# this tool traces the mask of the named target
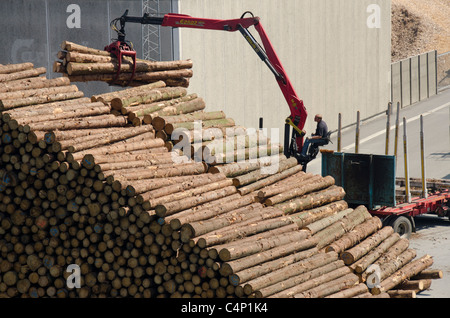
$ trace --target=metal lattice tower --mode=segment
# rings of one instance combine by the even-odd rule
[[[143,59],[148,60],[157,61],[161,61],[161,53],[160,30],[160,26],[154,25],[142,25],[143,39]],[[155,16],[160,14],[159,0],[143,0],[143,13],[147,13],[151,16]]]

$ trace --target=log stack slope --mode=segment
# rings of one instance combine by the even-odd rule
[[[345,192],[328,176],[324,177],[303,172],[295,160],[276,153],[280,148],[269,140],[232,123],[222,123],[227,118],[222,112],[206,112],[198,96],[188,94],[184,86],[170,86],[162,80],[115,92],[86,98],[66,77],[50,79],[41,76],[47,70],[34,67],[31,63],[0,66],[1,133],[0,140],[0,297],[7,297],[254,297],[411,297],[430,286],[432,279],[442,277],[442,271],[430,269],[434,261],[430,255],[418,256],[406,240],[393,233],[392,227],[385,227],[362,206],[350,208],[345,201]],[[67,269],[72,263],[80,267],[81,288],[70,288],[67,283],[70,273]],[[223,163],[222,147],[233,140],[235,146],[225,152],[235,159],[241,156],[251,160]],[[185,132],[172,144],[173,131],[164,129],[177,123]],[[191,124],[200,119],[204,123],[210,120],[215,122],[201,128],[200,140]],[[154,109],[136,115],[141,104]],[[175,147],[180,141],[189,142],[182,148]],[[207,160],[198,160],[200,151]],[[244,150],[239,152],[235,144],[241,145]],[[151,121],[142,120],[151,113]],[[186,156],[186,149],[194,150]]]

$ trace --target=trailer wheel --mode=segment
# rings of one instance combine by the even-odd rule
[[[391,220],[390,225],[391,226],[393,227],[394,231],[400,235],[400,237],[409,239],[411,235],[412,231],[412,224],[410,220],[407,217],[403,216],[399,216]]]

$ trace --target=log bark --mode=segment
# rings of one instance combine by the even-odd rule
[[[128,180],[137,180],[157,178],[174,177],[174,176],[193,175],[200,174],[205,172],[205,166],[201,163],[190,163],[186,164],[169,165],[163,168],[162,170],[160,166],[153,166],[146,169],[130,169],[133,171],[128,171],[122,170],[112,173],[116,177],[122,177]]]
[[[390,290],[386,292],[389,294],[390,298],[416,298],[416,292],[413,290]]]
[[[305,194],[324,189],[329,187],[335,184],[334,178],[330,176],[320,177],[317,181],[309,179],[310,182],[308,182],[305,184],[286,191],[280,193],[265,200],[265,205],[271,206]]]
[[[165,116],[161,115],[153,118],[151,123],[153,127],[157,130],[163,130],[167,124],[171,124],[189,122],[193,122],[197,120],[209,120],[224,119],[226,116],[223,111],[213,111],[209,112],[197,111],[192,112],[183,112],[182,114],[171,116]],[[200,98],[199,104],[202,105],[202,101]]]
[[[107,133],[93,135],[88,138],[81,139],[76,141],[72,139],[65,142],[60,143],[65,146],[63,149],[67,148],[70,152],[76,152],[113,143],[133,137],[140,136],[145,136],[144,138],[154,139],[154,132],[151,126],[144,126],[142,127],[133,127],[128,128],[124,131],[120,130]],[[163,146],[162,145],[157,143],[157,145]]]
[[[293,296],[295,298],[321,298],[340,291],[344,289],[350,288],[356,285],[359,281],[358,276],[352,273],[349,273],[344,276],[340,277],[328,282],[322,284],[309,290]]]
[[[235,126],[235,123],[233,119],[229,118],[222,118],[224,119],[208,120],[201,121],[201,126],[202,128],[223,127],[230,127]],[[167,134],[172,134],[177,129],[179,129],[183,128],[189,130],[191,130],[195,129],[195,122],[183,122],[185,123],[181,123],[167,124],[164,129]]]
[[[143,196],[145,200],[149,200],[153,199],[162,198],[162,200],[168,200],[167,196],[189,190],[215,182],[222,181],[227,178],[222,174],[216,175],[205,174],[200,176],[192,177],[185,181],[178,182],[175,184],[169,185],[156,189],[146,192]],[[153,205],[154,207],[157,203],[155,201]]]
[[[237,192],[234,186],[228,186],[224,188],[217,190],[206,192],[200,195],[195,196],[188,199],[181,200],[182,202],[178,201],[172,202],[168,202],[164,204],[158,205],[155,208],[156,214],[160,217],[164,217],[194,206],[220,198]]]
[[[153,191],[161,190],[164,194],[167,191],[163,188],[169,187],[176,186],[181,183],[189,182],[193,181],[193,177],[190,175],[185,176],[181,176],[169,177],[154,179],[139,180],[135,180],[124,182],[128,188],[133,189],[129,191],[138,194],[149,192],[148,196],[152,195]],[[207,179],[208,175],[204,174],[201,174],[196,176],[195,180],[203,180]],[[134,157],[142,160],[139,154]],[[158,156],[161,154],[149,154]],[[99,156],[95,156],[97,162]]]
[[[131,74],[129,73],[121,73],[114,84],[118,84],[122,86],[132,86],[137,87],[149,83],[160,81],[164,81],[168,87],[188,87],[189,83],[189,78],[193,76],[192,70],[186,70],[174,70],[151,72],[139,72],[135,74],[131,83],[130,84]],[[85,74],[81,75],[69,75],[68,77],[71,82],[78,82],[101,81],[109,83],[112,83],[116,76],[115,74]]]
[[[374,264],[379,265],[383,264],[388,263],[395,259],[405,251],[408,249],[409,245],[409,240],[400,238],[397,242],[392,245],[383,255],[374,262]]]
[[[45,74],[47,71],[45,67],[38,67],[40,68],[36,68],[20,71],[7,74],[0,74],[0,83],[8,82],[16,80],[28,78],[32,77],[36,77],[40,75]]]
[[[87,138],[83,140],[93,139],[98,137],[93,137],[99,135],[112,133],[114,132],[121,131],[126,132],[129,128],[127,127],[108,127],[104,128],[85,129],[63,130],[65,131],[57,130],[53,131],[45,132],[43,136],[48,143],[52,143],[56,141],[69,141],[74,139],[83,138]]]
[[[32,117],[31,113],[28,117],[17,118],[18,122],[23,125],[26,124],[46,122],[57,120],[61,120],[86,117],[96,116],[101,115],[105,115],[110,113],[110,107],[100,103],[98,104],[94,104],[90,107],[80,107],[72,111],[64,112],[54,114],[50,114],[46,115],[42,114]]]
[[[307,250],[313,248],[316,244],[315,240],[309,238],[301,241],[298,241],[279,246],[262,252],[257,254],[257,258],[253,255],[252,255],[238,259],[228,262],[223,263],[220,269],[220,273],[224,276],[228,276],[232,274],[243,270],[263,263],[278,258],[285,256],[291,253],[296,252]],[[253,288],[254,291],[258,288]]]
[[[78,128],[82,129],[93,128],[103,128],[115,126],[125,126],[127,123],[126,118],[109,114],[105,115],[97,116],[91,116],[80,118],[73,118],[62,120],[54,120],[47,122],[41,122],[28,124],[33,129],[42,131],[59,130],[69,130]]]
[[[174,193],[171,193],[161,197],[149,199],[150,205],[153,207],[164,204],[167,202],[172,202],[176,204],[174,201],[179,201],[184,200],[188,198],[208,192],[224,188],[232,185],[232,181],[228,179],[221,179],[223,180],[214,181],[199,185],[195,187]]]
[[[73,110],[77,105],[80,107],[89,107],[88,105],[90,102],[89,98],[85,97],[80,97],[82,98],[77,98],[47,103],[38,104],[34,105],[29,105],[25,107],[11,109],[4,112],[9,114],[14,117],[23,117],[27,115],[37,115],[62,112],[60,111],[64,110]]]
[[[428,270],[424,270],[418,274],[410,278],[413,279],[440,279],[443,277],[443,273],[442,270],[434,269],[426,269]]]
[[[96,49],[85,46],[69,41],[63,41],[60,46],[62,50],[70,51],[74,51],[82,53],[97,55],[106,56],[111,56],[111,53],[107,52],[108,51]]]
[[[291,277],[277,283],[268,286],[258,290],[262,297],[277,298],[288,298],[293,296],[294,294],[299,293],[313,287],[320,281],[316,280],[311,284],[312,280],[323,276],[335,271],[338,275],[342,275],[342,271],[345,267],[341,260],[337,260],[332,262],[305,272],[297,276]],[[328,279],[332,279],[334,274],[328,275]],[[340,269],[339,272],[335,270]],[[347,272],[349,270],[344,270]]]
[[[340,200],[315,208],[298,213],[290,216],[292,219],[299,228],[304,229],[308,225],[313,223],[321,219],[323,219],[329,216],[340,212],[341,211],[348,209],[348,205],[346,201]]]
[[[129,97],[125,97],[113,98],[110,103],[112,108],[118,110],[128,107],[141,104],[146,104],[158,101],[167,100],[175,98],[179,98],[186,95],[187,93],[186,89],[182,87],[165,87],[161,88],[156,88],[149,91],[144,95],[134,95]]]
[[[158,81],[148,84],[142,85],[137,87],[127,88],[122,90],[95,95],[91,96],[91,102],[102,102],[105,104],[109,104],[114,98],[127,97],[131,97],[129,96],[144,94],[150,90],[166,87],[165,81]]]
[[[402,283],[395,287],[398,290],[413,290],[417,293],[419,293],[419,292],[427,289],[431,287],[432,279],[421,279],[419,280],[409,280]]]
[[[379,287],[375,287],[371,289],[371,294],[377,295],[392,289],[396,286],[405,281],[411,277],[416,275],[428,268],[433,264],[433,258],[429,255],[425,255],[420,258],[415,260],[414,260],[400,269],[396,272],[381,282]]]
[[[366,293],[370,293],[368,288],[366,284],[361,283],[354,286],[329,295],[324,298],[352,298]]]
[[[200,146],[200,143],[198,149],[195,154],[199,157],[208,158],[212,157],[216,154],[231,152],[235,151],[239,149],[252,148],[260,146],[267,146],[270,142],[269,138],[262,133],[258,132],[254,133],[250,133],[243,135],[217,137],[210,141],[204,141]],[[284,160],[288,160],[284,156]],[[282,160],[278,160],[279,163]]]
[[[315,180],[322,178],[320,175],[314,175],[311,173],[307,173],[300,171],[294,174],[296,175],[288,176],[287,178],[278,180],[274,183],[266,186],[264,188],[257,192],[257,194],[260,200],[276,195],[282,192],[290,190],[295,186],[303,184]]]
[[[291,200],[283,203],[277,204],[274,206],[282,210],[287,214],[294,213],[303,210],[319,206],[336,201],[344,199],[345,194],[345,190],[341,187],[335,186],[331,186],[330,188],[297,198]]]
[[[0,92],[5,93],[26,90],[46,88],[53,87],[65,86],[70,85],[70,80],[64,77],[60,77],[52,79],[47,79],[44,77],[36,77],[34,78],[29,78],[21,80],[5,82],[6,83],[0,83]]]
[[[129,119],[132,120],[139,117],[144,117],[144,119],[148,117],[147,124],[152,124],[152,118],[159,116],[170,116],[197,111],[203,110],[206,106],[204,100],[200,98],[195,94],[189,94],[179,98],[174,98],[166,101],[162,101],[148,104],[141,104],[132,108],[126,109],[127,113]]]
[[[325,229],[348,216],[349,214],[354,213],[352,214],[357,214],[354,209],[347,209],[340,211],[337,213],[317,221],[310,224],[305,227],[311,234],[315,234]]]
[[[118,63],[117,59],[110,54],[106,55],[93,54],[85,53],[74,51],[69,51],[65,53],[64,58],[66,62],[87,63],[112,63],[114,66]],[[154,62],[141,59],[135,59],[141,64],[148,64],[152,70],[168,70],[173,69],[192,68],[193,64],[191,60],[178,61],[158,62],[159,61]],[[134,62],[128,57],[124,57],[124,59],[128,65]]]
[[[261,212],[259,216],[238,224],[238,225],[229,226],[197,237],[194,240],[198,242],[202,241],[202,245],[208,246],[220,244],[230,241],[239,237],[248,236],[282,227],[294,223],[290,216],[279,216],[283,215],[283,211],[272,208],[264,208]]]
[[[244,206],[254,203],[254,199],[253,196],[241,196],[237,193],[231,196],[210,202],[215,205],[210,205],[206,204],[203,206],[201,205],[196,208],[187,209],[172,216],[166,217],[166,221],[175,229],[179,229],[182,224],[204,220],[206,220]]]
[[[233,184],[237,187],[243,186],[257,181],[271,175],[271,174],[283,172],[284,171],[298,165],[297,160],[293,157],[288,159],[280,161],[277,166],[272,167],[275,169],[266,168],[272,170],[270,174],[266,169],[261,169],[255,170],[249,173],[238,176],[233,178]]]
[[[313,235],[317,239],[318,243],[318,248],[322,248],[341,237],[352,229],[356,226],[362,223],[368,219],[372,217],[371,215],[364,206],[359,206],[341,219],[329,226]]]
[[[302,170],[302,165],[296,165],[296,166],[275,174],[271,175],[252,183],[245,186],[239,187],[238,192],[242,195],[244,195],[260,189],[264,189],[266,187],[286,178],[294,177],[300,181],[306,180],[313,175],[310,173],[305,174]],[[269,157],[265,157],[260,159],[271,158]]]
[[[262,264],[257,266],[251,267],[235,273],[229,276],[230,283],[234,286],[238,286],[259,277],[293,264],[300,261],[305,260],[312,257],[317,254],[318,250],[315,248],[310,248],[309,250],[297,252],[280,258],[278,258],[273,260]]]
[[[245,257],[270,249],[283,245],[293,243],[296,241],[304,240],[308,238],[308,234],[303,231],[293,231],[295,232],[283,234],[273,238],[260,239],[231,247],[227,248],[222,248],[219,252],[219,256],[222,261],[226,262],[240,258]]]
[[[175,139],[173,135],[172,137],[174,144],[186,139],[191,143],[199,144],[203,141],[211,141],[224,138],[224,136],[228,137],[246,135],[248,130],[242,126],[233,126],[231,127],[214,127],[203,129],[188,130],[182,129],[179,135]]]
[[[34,68],[34,64],[29,62],[24,62],[26,63],[18,63],[14,64],[0,65],[0,74],[7,74],[22,71]]]
[[[153,148],[164,147],[164,141],[157,139],[148,139],[144,141],[138,141],[134,142],[130,141],[128,143],[126,139],[119,141],[115,142],[109,145],[103,145],[103,146],[91,149],[80,151],[75,152],[74,155],[77,154],[77,159],[87,154],[93,154],[91,155],[102,154],[104,155],[109,154],[113,154],[126,152],[136,150]],[[121,119],[117,122],[120,124],[123,124],[123,118],[117,117]],[[114,116],[109,118],[113,119],[118,116]],[[99,126],[101,123],[99,120]]]
[[[348,250],[341,253],[341,257],[344,261],[346,265],[348,265],[358,273],[362,273],[367,267],[375,261],[401,238],[398,233],[394,233],[392,227],[386,226],[360,243]]]
[[[255,217],[255,211],[261,211],[264,207],[259,203],[252,203],[244,206],[216,216],[216,217],[205,220],[195,222],[191,222],[183,225],[181,229],[181,233],[182,237],[186,237],[190,238],[201,235],[244,221]]]
[[[190,71],[190,75],[192,71],[188,69],[192,68],[193,63],[189,60],[183,61],[171,61],[153,62],[140,60],[136,62],[135,71],[136,73],[140,73],[144,72],[149,73],[176,71],[182,72],[183,71]],[[66,66],[67,75],[105,74],[109,73],[114,75],[118,70],[118,64],[113,62],[97,63],[83,63],[69,62]],[[133,69],[132,63],[125,62],[121,64],[120,73],[131,73]],[[184,77],[187,75],[178,75],[172,77]]]
[[[235,177],[261,168],[262,166],[271,165],[286,159],[286,157],[282,154],[273,158],[268,157],[255,160],[251,162],[236,162],[228,164],[221,166],[213,166],[209,168],[208,173],[222,173],[229,177]],[[304,172],[301,173],[304,174]]]
[[[340,253],[349,248],[357,244],[362,240],[379,230],[382,226],[382,221],[377,217],[375,216],[356,226],[349,232],[343,235],[342,237],[326,247],[325,250],[326,252],[335,251]]]
[[[407,249],[400,254],[394,259],[393,259],[388,262],[375,264],[379,266],[377,274],[376,272],[376,277],[373,277],[374,271],[366,270],[361,276],[361,281],[370,281],[371,278],[376,279],[382,281],[404,266],[416,257],[417,255],[416,251],[412,249]],[[375,282],[370,282],[373,283]]]
[[[296,262],[287,266],[280,268],[259,276],[246,282],[245,285],[253,291],[257,291],[274,284],[284,281],[289,278],[295,279],[294,277],[311,271],[315,269],[331,263],[337,261],[338,257],[337,253],[318,253],[307,258]]]
[[[26,106],[31,105],[42,104],[46,103],[79,98],[84,96],[84,93],[80,91],[64,93],[51,94],[44,96],[37,96],[19,99],[7,100],[0,101],[0,110],[8,110],[12,109]]]
[[[27,98],[33,96],[47,95],[64,93],[77,92],[79,88],[75,85],[63,85],[65,86],[60,86],[48,87],[38,88],[23,90],[19,90],[11,92],[0,93],[0,100],[20,99]]]
[[[203,158],[203,160],[211,165],[214,165],[227,163],[259,159],[257,158],[271,157],[276,156],[283,152],[283,146],[276,144],[272,144],[268,143],[270,144],[249,148],[242,148],[235,151],[224,153],[219,153],[209,158]]]

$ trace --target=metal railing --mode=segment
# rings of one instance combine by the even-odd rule
[[[445,89],[450,88],[450,51],[448,52],[437,55],[437,81],[438,91],[441,91]]]
[[[437,53],[435,50],[415,56],[409,57],[391,64],[391,102],[395,105],[398,101],[402,108],[426,99],[438,93],[437,86]]]

